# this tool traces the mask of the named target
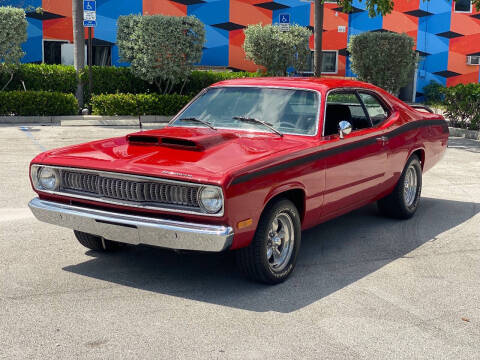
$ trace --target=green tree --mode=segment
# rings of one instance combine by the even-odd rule
[[[405,34],[373,32],[366,32],[352,37],[348,45],[348,51],[350,52],[351,68],[357,74],[359,79],[363,81],[369,82],[383,88],[396,96],[399,92],[400,88],[408,84],[409,76],[414,68],[416,60],[416,54],[414,50],[414,40],[409,36]]]
[[[152,16],[131,15],[119,17],[118,24],[117,42],[122,60],[130,63],[132,72],[141,79],[156,84],[160,91],[164,93],[170,93],[175,85],[181,82],[185,83],[195,63],[200,62],[205,41],[205,34],[204,23],[192,16],[180,17],[157,15]]]
[[[315,10],[315,25],[314,29],[315,33],[315,49],[314,60],[314,76],[321,77],[322,57],[322,34],[324,19],[324,4],[325,0],[314,0]],[[371,17],[379,15],[383,16],[390,13],[393,9],[395,1],[409,1],[407,0],[358,0],[361,2],[365,1],[366,9]],[[348,13],[353,9],[353,0],[337,0],[337,5],[343,9],[343,12]],[[480,10],[480,0],[472,0],[473,5],[475,6],[477,10]],[[431,0],[422,0],[426,2]]]
[[[4,83],[0,90],[4,90],[13,79],[16,67],[11,65],[17,64],[25,54],[20,46],[27,40],[27,23],[24,10],[19,8],[8,7],[0,7],[0,72],[4,72],[9,73],[9,79],[5,85]]]
[[[244,49],[246,53],[247,59],[251,60],[256,64],[266,67],[268,73],[272,75],[286,75],[288,66],[292,66],[297,69],[304,69],[310,55],[309,44],[309,39],[312,33],[308,28],[295,25],[290,27],[290,31],[281,31],[279,26],[271,25],[262,26],[261,24],[249,25],[244,31],[245,35]]]

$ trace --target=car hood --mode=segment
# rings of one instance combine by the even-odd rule
[[[40,154],[32,162],[61,166],[87,168],[108,171],[139,174],[160,177],[220,184],[231,174],[266,159],[289,153],[295,149],[301,150],[306,144],[305,137],[285,135],[281,137],[276,134],[240,131],[216,130],[205,128],[168,127],[161,129],[134,133],[123,137],[107,139],[53,150]]]

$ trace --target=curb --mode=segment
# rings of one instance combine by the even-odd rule
[[[450,136],[459,137],[463,137],[467,139],[480,140],[480,131],[470,130],[460,128],[450,127],[449,128],[449,132]]]
[[[145,123],[160,123],[167,124],[174,116],[159,116],[155,115],[137,116],[106,116],[84,115],[80,115],[76,116],[0,116],[0,125],[41,125],[79,126],[138,126]]]

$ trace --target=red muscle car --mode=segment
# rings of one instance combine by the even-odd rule
[[[73,229],[79,242],[91,250],[108,251],[121,243],[150,245],[174,249],[215,252],[235,250],[239,268],[251,279],[272,284],[284,281],[294,269],[301,242],[301,231],[375,201],[383,214],[402,219],[410,218],[418,207],[422,185],[422,174],[440,160],[445,151],[448,137],[447,122],[439,115],[417,110],[377,87],[357,81],[305,78],[253,78],[222,81],[204,90],[162,129],[137,132],[124,136],[48,151],[37,156],[31,163],[31,181],[38,196],[29,203],[38,220]]]

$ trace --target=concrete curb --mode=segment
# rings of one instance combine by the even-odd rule
[[[106,116],[84,115],[80,115],[76,116],[0,116],[0,124],[11,125],[22,125],[27,124],[31,125],[38,124],[46,125],[77,126],[139,126],[140,122],[152,124],[153,123],[168,123],[172,118],[172,116],[159,116],[155,115],[139,116]]]
[[[480,140],[480,131],[462,129],[460,128],[449,127],[449,130],[450,136],[459,137],[463,137],[467,139]]]

